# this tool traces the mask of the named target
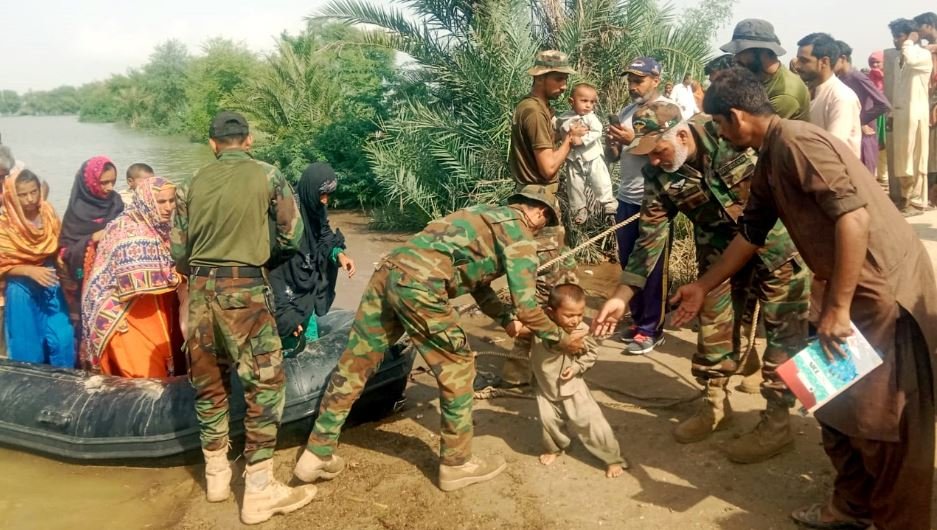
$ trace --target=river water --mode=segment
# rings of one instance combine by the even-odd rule
[[[114,161],[118,171],[118,190],[126,188],[125,173],[127,166],[137,162],[147,163],[160,175],[175,179],[192,174],[200,167],[213,159],[207,143],[197,144],[180,137],[148,135],[121,125],[79,122],[75,116],[52,116],[48,117],[0,117],[0,132],[3,144],[9,146],[17,158],[50,184],[50,201],[60,216],[64,215],[74,178],[82,163],[93,156],[106,155]]]
[[[202,500],[204,494],[199,482],[202,471],[199,454],[146,462],[134,462],[134,466],[70,463],[0,446],[0,528],[170,528],[187,503]],[[127,187],[123,176],[127,166],[135,162],[144,162],[152,165],[157,173],[174,179],[189,175],[213,158],[207,145],[191,143],[180,137],[152,136],[118,125],[80,123],[73,117],[0,117],[0,135],[16,156],[50,184],[50,200],[60,217],[64,214],[75,174],[84,160],[99,154],[108,155],[118,167],[118,190]],[[342,212],[331,215],[332,225],[345,233],[349,256],[357,261],[358,273],[353,279],[340,276],[335,306],[354,309],[381,254],[401,243],[402,234],[369,233],[367,219],[359,213]],[[236,524],[236,505],[230,507],[231,525]],[[210,524],[206,527],[229,527],[225,524]]]

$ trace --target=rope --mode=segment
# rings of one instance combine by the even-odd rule
[[[626,404],[614,402],[596,401],[601,404],[613,408],[642,409],[665,409],[674,407],[697,400],[702,395],[702,391],[698,391],[687,397],[679,398],[668,396],[646,396],[632,393],[608,386],[591,379],[586,379],[589,387],[601,390],[607,393],[617,394],[630,399],[646,402],[646,405]],[[474,392],[475,399],[491,399],[499,397],[510,397],[524,399],[535,399],[530,393],[515,389],[506,389],[489,386]],[[527,356],[511,354],[506,352],[488,351],[475,352],[475,356],[486,356],[517,360],[530,360]]]
[[[596,242],[601,240],[618,229],[638,220],[640,216],[640,212],[612,226],[595,236],[585,241],[579,245],[548,261],[540,265],[537,270],[538,273],[542,272],[570,256],[578,253]],[[461,314],[464,314],[476,311],[479,308],[475,302],[456,307],[456,311]],[[505,290],[500,291],[505,293]]]
[[[571,249],[539,266],[536,272],[541,272],[562,261],[570,256],[578,253],[598,241],[603,239],[615,231],[639,219],[641,213],[638,213],[612,226],[595,236],[589,239],[572,249]]]

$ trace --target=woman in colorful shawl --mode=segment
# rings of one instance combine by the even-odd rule
[[[299,251],[284,262],[274,267],[270,275],[270,282],[274,293],[276,309],[275,314],[278,329],[286,351],[303,349],[306,340],[315,340],[319,337],[316,316],[326,315],[334,300],[338,269],[343,268],[351,278],[356,270],[355,264],[345,253],[345,239],[339,230],[332,231],[328,220],[327,207],[329,195],[337,189],[336,175],[330,166],[324,163],[313,163],[306,168],[297,186],[297,193],[304,225],[303,237]]]
[[[43,199],[39,178],[29,170],[16,167],[3,183],[2,190],[3,211],[0,215],[0,298],[5,298],[4,327],[10,360],[34,363],[44,363],[60,367],[74,368],[76,359],[74,333],[56,271],[53,267],[61,225],[51,205]]]
[[[105,225],[115,219],[123,210],[123,202],[118,194],[114,190],[117,174],[116,168],[109,158],[102,156],[96,156],[84,162],[76,174],[69,201],[62,223],[62,230],[59,242],[60,246],[60,267],[63,271],[62,284],[70,310],[70,317],[80,337],[80,324],[81,294],[86,283],[86,272],[93,266],[97,242],[103,237]]]
[[[178,372],[176,363],[182,342],[178,322],[178,300],[175,293],[181,279],[170,256],[169,239],[172,212],[175,206],[175,185],[161,177],[152,177],[138,185],[128,209],[107,225],[97,247],[95,260],[89,274],[82,301],[83,332],[80,351],[83,368],[123,377],[167,377]]]

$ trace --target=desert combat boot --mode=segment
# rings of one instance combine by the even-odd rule
[[[729,378],[718,378],[709,380],[706,387],[703,401],[696,414],[685,420],[676,426],[673,431],[674,438],[680,443],[692,443],[702,441],[711,435],[714,431],[723,429],[727,426],[731,418],[732,412],[729,400],[729,392],[726,387]]]
[[[227,456],[229,444],[226,441],[221,448],[216,450],[208,450],[203,448],[203,452],[205,463],[206,493],[208,502],[222,502],[228,499],[231,493],[230,483],[232,476],[232,471]]]
[[[300,458],[295,465],[293,473],[296,478],[304,482],[310,483],[318,479],[331,480],[344,470],[345,464],[344,459],[334,454],[326,460],[308,450],[304,450]]]
[[[761,419],[754,429],[729,443],[726,448],[726,452],[730,461],[741,464],[746,464],[762,462],[780,454],[794,447],[794,438],[791,430],[789,408],[782,402],[769,399],[767,409],[761,413]]]
[[[439,473],[439,488],[444,491],[453,491],[474,484],[493,479],[505,469],[507,464],[503,458],[499,456],[490,457],[483,459],[474,455],[468,462],[458,466],[440,464]]]
[[[303,507],[312,501],[316,493],[316,487],[311,485],[300,486],[293,488],[287,486],[276,480],[273,474],[273,463],[272,458],[259,463],[246,466],[245,475],[245,490],[241,513],[241,519],[243,523],[249,525],[261,523],[270,519],[273,515],[290,513]]]

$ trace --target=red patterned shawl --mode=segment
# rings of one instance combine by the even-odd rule
[[[175,185],[160,177],[153,177],[141,183],[135,191],[132,206],[107,225],[105,235],[98,245],[93,267],[82,297],[82,317],[83,331],[80,350],[82,366],[95,369],[99,366],[101,356],[111,336],[117,329],[134,297],[147,294],[159,294],[176,289],[180,280],[170,255],[169,244],[170,222],[161,221],[157,212],[155,195],[160,191]]]

